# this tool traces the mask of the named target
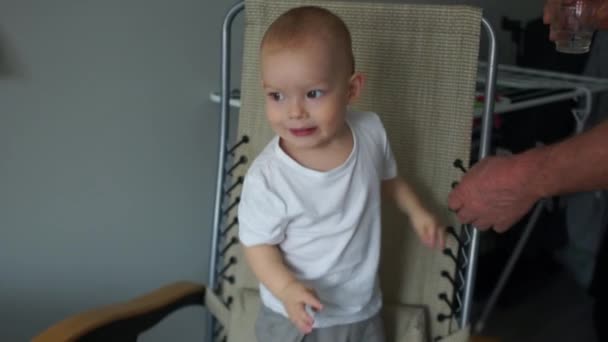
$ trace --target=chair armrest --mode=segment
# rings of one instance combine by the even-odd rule
[[[192,305],[207,305],[212,313],[222,324],[228,320],[228,310],[213,293],[208,293],[204,285],[188,282],[176,282],[129,301],[114,304],[80,313],[65,319],[55,324],[34,338],[32,342],[67,342],[114,341],[118,342],[127,341],[136,341],[138,335],[155,325],[165,317],[178,309]]]

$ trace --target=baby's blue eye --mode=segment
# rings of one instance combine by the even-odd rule
[[[323,95],[323,91],[318,89],[316,89],[308,92],[306,96],[307,96],[307,98],[313,99],[321,97]]]
[[[281,93],[277,92],[272,92],[268,93],[268,95],[272,100],[276,101],[280,101],[284,99],[284,97]]]

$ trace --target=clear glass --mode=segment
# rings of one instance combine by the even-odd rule
[[[576,54],[586,53],[589,51],[593,34],[595,27],[594,18],[596,7],[596,1],[590,0],[550,0],[554,3],[552,5],[551,35],[555,40],[556,50],[563,53]]]

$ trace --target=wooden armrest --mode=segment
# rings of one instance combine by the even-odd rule
[[[128,341],[136,341],[138,335],[156,324],[166,316],[180,308],[191,305],[205,305],[206,289],[204,285],[188,282],[177,282],[161,288],[137,298],[126,302],[114,304],[77,314],[61,321],[46,330],[34,338],[32,342],[70,342],[113,341],[117,342]]]

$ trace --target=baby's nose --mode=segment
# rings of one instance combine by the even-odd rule
[[[302,104],[300,103],[302,102],[295,100],[297,101],[293,101],[293,102],[289,109],[289,117],[292,119],[301,119],[306,117],[307,115],[306,110]]]

